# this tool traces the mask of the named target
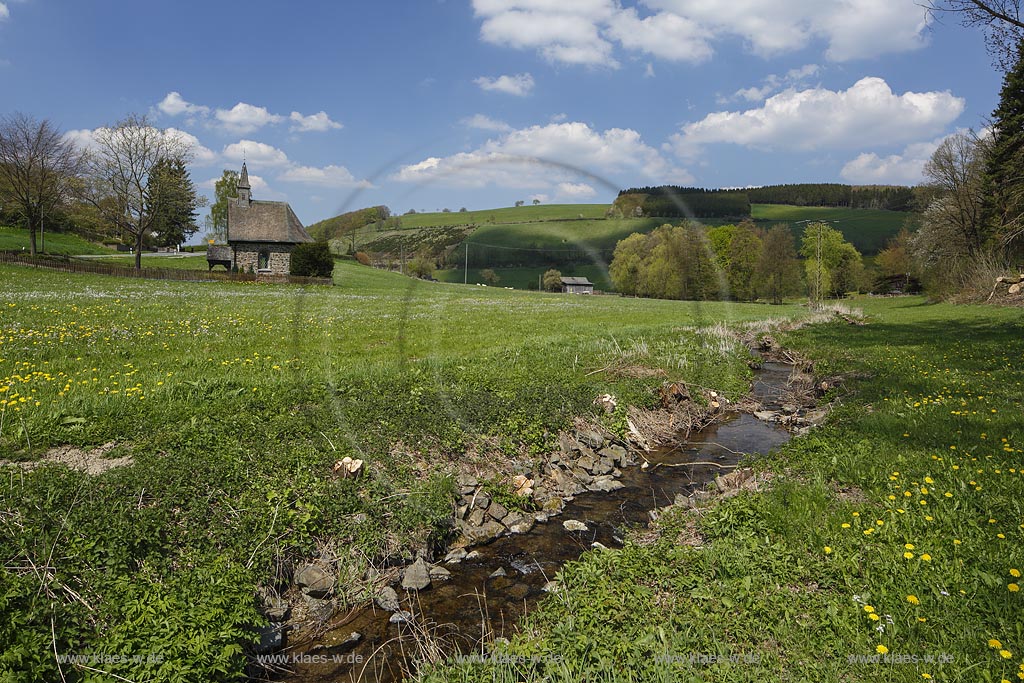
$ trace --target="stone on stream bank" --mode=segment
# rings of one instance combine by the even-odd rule
[[[336,579],[323,567],[313,564],[306,564],[295,573],[295,582],[302,590],[304,594],[317,599],[322,599],[329,596],[334,590]]]
[[[415,590],[417,591],[429,588],[431,584],[431,574],[430,569],[424,559],[420,557],[411,565],[405,569],[401,584],[403,589],[408,591]]]
[[[513,509],[507,499],[497,500],[492,478],[481,478],[465,472],[456,477],[460,498],[456,506],[455,526],[460,536],[453,546],[462,547],[486,544],[503,535],[528,533],[538,523],[545,523],[550,516],[560,514],[566,502],[581,494],[589,492],[611,492],[622,488],[620,468],[638,464],[624,442],[617,442],[613,435],[592,424],[579,422],[575,430],[560,433],[558,438],[559,450],[548,457],[538,476],[532,477],[521,472],[513,477],[507,486],[522,503]],[[445,557],[445,563],[454,564],[464,559]],[[528,510],[531,506],[539,508],[535,513]]]

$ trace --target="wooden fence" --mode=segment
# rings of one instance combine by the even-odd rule
[[[333,280],[329,278],[305,277],[285,275],[218,272],[183,269],[161,268],[144,268],[137,270],[133,267],[96,263],[65,256],[53,256],[39,255],[35,257],[19,252],[0,251],[0,263],[17,264],[61,272],[94,274],[123,277],[163,280],[194,281],[224,281],[333,286]]]

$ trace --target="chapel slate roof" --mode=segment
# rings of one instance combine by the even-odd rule
[[[228,202],[228,242],[270,242],[295,244],[313,241],[287,202],[281,202],[253,200],[247,203]]]

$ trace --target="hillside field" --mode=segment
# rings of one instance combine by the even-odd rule
[[[608,262],[618,241],[635,232],[648,232],[666,222],[676,222],[680,219],[651,218],[633,219],[604,218],[608,205],[548,205],[515,207],[462,213],[425,213],[401,216],[401,229],[379,232],[369,229],[360,230],[348,238],[336,240],[335,250],[362,249],[395,253],[403,249],[409,254],[425,244],[448,249],[450,265],[464,254],[467,243],[470,250],[470,266],[479,268],[560,266],[570,262],[579,264]],[[789,224],[795,235],[800,236],[808,221],[823,220],[830,222],[865,255],[872,255],[884,247],[888,239],[897,234],[911,213],[866,209],[826,208],[756,204],[752,206],[752,219],[765,230],[779,223]],[[724,224],[723,220],[708,220],[703,223],[710,226]]]
[[[45,237],[45,244],[42,236],[37,233],[37,246],[41,251],[45,245],[46,253],[69,255],[98,254],[116,254],[114,250],[87,241],[77,235],[64,233],[54,233],[46,232]],[[13,251],[28,250],[30,244],[29,235],[26,229],[0,226],[0,251]]]
[[[781,205],[755,204],[752,207],[752,218],[761,226],[767,229],[778,223],[788,223],[796,236],[801,234],[807,222],[826,221],[843,233],[844,237],[865,255],[872,255],[885,248],[886,242],[903,228],[906,220],[914,215],[907,212],[866,209],[858,209],[819,207],[805,207]]]

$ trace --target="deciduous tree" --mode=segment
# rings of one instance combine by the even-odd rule
[[[753,224],[745,221],[735,227],[734,232],[727,251],[728,257],[725,271],[731,295],[735,298],[741,300],[753,300],[756,296],[756,284],[755,271],[760,258],[763,247],[762,239]]]
[[[554,292],[561,291],[562,287],[561,280],[562,275],[560,271],[555,269],[550,269],[543,274],[542,281],[543,286],[546,291]]]
[[[214,190],[215,194],[215,199],[210,209],[210,215],[212,223],[212,229],[209,238],[221,243],[226,242],[227,234],[227,226],[228,206],[231,199],[237,198],[237,184],[240,176],[237,171],[225,169],[222,173],[222,177],[216,181]]]
[[[936,12],[958,14],[965,25],[982,28],[985,33],[986,45],[995,65],[1003,71],[1008,71],[1016,61],[1017,46],[1024,37],[1024,16],[1022,16],[1022,0],[932,0],[931,9]]]
[[[81,171],[82,159],[80,151],[48,120],[39,121],[25,114],[16,113],[0,121],[0,200],[15,206],[26,222],[29,233],[31,255],[37,254],[37,233],[46,215],[67,197]]]
[[[83,194],[84,198],[95,206],[105,218],[133,238],[135,250],[135,268],[141,270],[141,253],[146,237],[154,227],[168,198],[163,192],[156,191],[161,185],[150,183],[150,178],[159,168],[161,161],[169,159],[187,159],[190,153],[189,145],[179,136],[154,127],[144,116],[132,115],[110,128],[102,128],[94,132],[94,148],[89,154],[88,177]]]
[[[784,297],[796,294],[801,289],[801,275],[800,266],[795,247],[795,240],[789,227],[785,225],[776,225],[765,236],[761,253],[755,268],[755,277],[759,294],[769,299],[773,304],[781,304]]]

